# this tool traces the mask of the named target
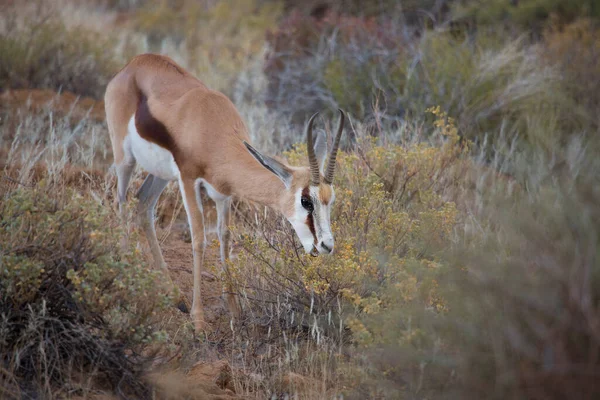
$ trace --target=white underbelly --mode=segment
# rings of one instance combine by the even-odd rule
[[[136,161],[144,170],[153,175],[166,180],[175,180],[179,178],[180,174],[178,167],[171,152],[153,143],[142,138],[137,131],[135,124],[135,115],[130,120],[128,126],[128,134],[124,142],[125,151],[132,154]]]

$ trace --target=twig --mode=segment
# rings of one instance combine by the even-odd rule
[[[33,184],[28,184],[21,182],[17,180],[4,175],[2,178],[10,182],[15,183],[22,186],[30,188],[34,188],[36,186]]]

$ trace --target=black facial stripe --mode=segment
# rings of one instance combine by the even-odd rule
[[[308,213],[306,220],[306,223],[313,236],[315,247],[318,243],[316,228],[315,223],[315,217],[318,221],[319,216],[318,207],[314,207],[315,204],[319,204],[315,200],[310,194],[310,189],[307,187],[305,187],[302,192],[302,197],[310,199],[313,203],[313,211]]]
[[[315,246],[316,244],[317,246],[317,238],[315,230],[315,226],[313,216],[310,212],[307,216],[306,223],[313,236]]]

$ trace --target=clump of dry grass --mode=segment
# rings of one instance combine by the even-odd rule
[[[82,170],[81,179],[85,180],[88,170],[87,181],[97,189],[104,191],[110,189],[102,182],[107,169],[111,162],[109,151],[110,146],[105,124],[84,116],[77,118],[69,111],[65,114],[54,110],[53,105],[55,97],[50,95],[48,102],[43,101],[34,105],[28,100],[17,108],[9,107],[2,109],[0,127],[0,154],[2,158],[0,166],[7,177],[27,185],[34,183],[43,177],[49,177],[55,182],[70,180],[69,176],[76,175],[77,167]],[[31,102],[36,100],[35,92],[31,94]],[[73,103],[71,111],[77,110],[77,103]],[[62,174],[70,169],[73,174]]]

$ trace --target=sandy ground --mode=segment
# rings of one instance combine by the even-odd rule
[[[193,264],[192,245],[183,238],[188,229],[184,221],[174,224],[167,238],[161,245],[161,249],[169,270],[171,278],[186,298],[190,307],[192,303],[193,279]],[[212,246],[207,246],[204,262],[204,272],[202,280],[201,293],[203,301],[203,306],[207,322],[212,325],[219,324],[223,317],[228,317],[228,312],[222,298],[222,286],[220,280],[213,274],[220,273],[221,263],[218,254],[218,250]],[[214,235],[208,235],[208,241],[216,239]],[[158,229],[158,236],[165,232]]]

